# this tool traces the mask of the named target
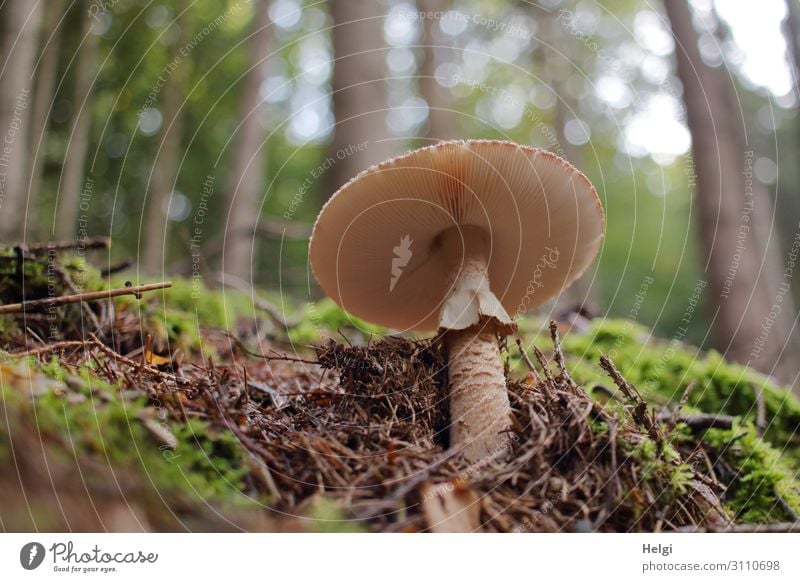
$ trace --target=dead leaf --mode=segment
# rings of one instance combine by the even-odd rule
[[[457,480],[433,485],[429,483],[424,483],[420,490],[424,515],[430,531],[437,533],[465,533],[477,531],[480,527],[480,505],[478,496],[466,482]]]
[[[171,363],[171,359],[166,357],[161,356],[156,354],[151,351],[145,351],[145,359],[148,364],[155,366],[159,366]]]

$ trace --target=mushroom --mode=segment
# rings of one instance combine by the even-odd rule
[[[503,141],[467,140],[442,142],[387,160],[360,173],[332,196],[318,215],[310,242],[310,263],[322,290],[348,312],[374,323],[402,331],[441,332],[448,355],[450,414],[450,447],[462,447],[464,456],[471,462],[505,453],[510,445],[511,410],[497,337],[514,332],[512,317],[544,302],[580,276],[596,255],[604,233],[604,215],[597,193],[587,178],[569,163],[548,151]]]

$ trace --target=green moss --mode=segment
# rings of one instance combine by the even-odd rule
[[[660,404],[678,401],[690,383],[695,382],[695,387],[689,401],[690,409],[740,417],[744,420],[754,421],[757,413],[756,395],[759,390],[763,390],[768,426],[764,437],[793,464],[800,468],[800,448],[797,443],[797,431],[800,426],[800,400],[759,373],[744,366],[726,361],[719,353],[712,351],[705,353],[679,342],[653,339],[647,329],[627,320],[594,320],[588,333],[568,333],[562,339],[570,370],[575,380],[591,389],[597,385],[609,386],[609,377],[599,367],[600,354],[608,354],[622,373],[651,403]],[[540,336],[534,343],[545,345],[550,341]]]
[[[47,259],[40,261],[23,261],[23,274],[26,296],[31,297],[39,297],[46,296],[48,283],[47,268]],[[0,297],[3,303],[18,302],[22,296],[23,287],[17,272],[17,261],[2,259],[0,263]],[[0,253],[5,257],[14,257],[14,252],[4,248]]]
[[[187,353],[201,352],[207,357],[214,353],[203,341],[203,329],[214,328],[225,330],[233,330],[236,323],[243,318],[254,318],[256,314],[250,296],[242,292],[234,290],[209,290],[200,281],[184,278],[172,278],[172,287],[147,294],[141,300],[131,296],[124,296],[117,299],[118,310],[133,310],[142,321],[142,328],[153,335],[156,340],[156,345],[165,350],[168,345],[171,352],[179,349]],[[125,280],[115,280],[111,285],[124,286]]]
[[[330,299],[325,298],[317,303],[307,303],[304,307],[298,324],[289,330],[288,337],[293,344],[303,346],[318,343],[329,337],[337,337],[341,339],[341,333],[354,343],[358,343],[372,335],[382,335],[387,333],[386,328],[369,323],[345,311]]]
[[[320,496],[316,496],[310,502],[307,510],[308,530],[320,533],[357,533],[366,532],[365,528],[361,526],[359,522],[348,519],[345,515],[340,505],[336,501]]]
[[[699,411],[737,417],[736,426],[730,430],[710,429],[700,436],[703,444],[717,460],[715,471],[728,487],[725,497],[726,505],[738,519],[748,522],[793,521],[800,512],[800,488],[796,476],[800,463],[797,431],[800,426],[800,401],[787,390],[779,387],[762,375],[744,366],[726,361],[715,351],[705,353],[679,342],[654,339],[646,328],[626,320],[595,320],[586,334],[568,333],[561,340],[572,377],[600,398],[606,397],[607,391],[592,388],[614,386],[598,365],[600,354],[609,354],[626,378],[637,387],[652,405],[661,406],[679,401],[688,385],[695,382],[686,412]],[[644,478],[660,473],[669,477],[674,492],[679,493],[688,485],[689,471],[685,465],[665,462],[659,455],[654,441],[646,439],[629,453],[641,464]],[[754,426],[756,411],[756,396],[758,389],[763,391],[768,427],[763,439],[758,437]],[[547,346],[551,341],[544,335],[542,321],[528,320],[523,325],[538,346]],[[698,439],[687,431],[675,433],[676,446],[684,439]],[[664,452],[669,454],[676,449],[670,446]],[[616,408],[612,400],[609,410]],[[518,358],[512,350],[511,359]]]
[[[14,368],[24,380],[15,382],[8,372],[12,367],[8,366],[0,386],[4,411],[0,415],[0,443],[8,443],[17,432],[9,430],[4,419],[9,418],[17,425],[27,424],[40,441],[48,444],[48,457],[74,465],[77,461],[90,476],[92,467],[112,466],[121,471],[131,471],[139,485],[149,484],[160,495],[213,503],[223,507],[247,505],[254,503],[243,492],[245,488],[244,479],[248,471],[247,453],[232,433],[214,431],[206,423],[193,420],[185,424],[155,417],[159,423],[176,437],[177,445],[174,450],[157,441],[139,418],[143,413],[152,416],[154,405],[145,398],[121,399],[118,387],[104,382],[85,370],[78,376],[67,376],[67,370],[52,362],[42,367],[43,375],[26,374],[27,363],[21,362]],[[38,395],[31,399],[29,387],[32,383]],[[0,457],[7,458],[8,451],[0,445]],[[67,383],[45,381],[51,377],[62,379]]]
[[[726,489],[722,498],[725,506],[737,520],[747,523],[761,523],[795,521],[800,513],[800,487],[792,471],[776,450],[757,435],[754,427],[738,425],[729,430],[709,429],[702,437],[703,447],[714,464],[714,472]],[[682,443],[694,450],[697,436],[691,434],[685,426],[679,426],[671,444],[666,444],[662,451],[650,438],[645,438],[634,446],[627,446],[626,453],[635,461],[641,480],[653,483],[670,483],[669,488],[659,492],[659,496],[667,505],[680,496],[689,492],[693,476],[692,468],[682,460],[676,447]]]
[[[21,331],[18,324],[16,319],[12,317],[4,316],[0,318],[0,338],[5,337],[14,337]]]
[[[705,444],[722,459],[718,464],[724,463],[725,467],[718,467],[717,472],[724,476],[731,471],[727,484],[729,488],[726,495],[727,503],[738,519],[748,522],[762,522],[795,521],[800,513],[800,488],[793,472],[775,449],[758,437],[754,428],[750,426],[737,426],[729,430],[712,429],[707,431],[703,439]]]
[[[203,342],[204,330],[212,328],[234,332],[236,324],[243,320],[266,320],[265,314],[254,305],[250,294],[234,289],[208,289],[200,279],[170,276],[171,288],[148,293],[139,299],[133,296],[124,296],[114,299],[118,312],[132,311],[140,318],[143,330],[153,335],[157,349],[175,351],[179,349],[187,353],[203,353],[204,357],[214,356],[214,350]],[[288,330],[277,328],[271,330],[277,337],[300,347],[319,342],[325,338],[342,334],[355,344],[365,341],[372,335],[387,333],[385,328],[371,324],[344,311],[330,299],[298,306],[281,296],[269,297],[274,304],[285,310],[284,319],[299,322]],[[81,291],[123,287],[129,282],[128,275],[114,277],[110,282],[104,281],[99,270],[88,264],[84,258],[70,255],[58,255],[55,260]],[[48,297],[48,267],[46,255],[42,261],[24,263],[26,293],[29,298]],[[16,277],[16,261],[0,261],[0,302],[18,301],[22,290]],[[82,316],[79,305],[58,308],[58,321],[80,321]],[[14,318],[1,318],[0,336],[17,331]],[[150,278],[130,282],[136,285],[158,281]],[[67,293],[65,289],[58,287],[56,294]],[[0,252],[13,256],[13,252],[6,249]]]
[[[214,430],[208,423],[193,419],[182,425],[174,425],[172,431],[180,444],[169,458],[181,468],[182,473],[190,480],[193,489],[205,499],[223,499],[231,497],[233,492],[238,493],[232,497],[239,497],[238,492],[245,488],[244,479],[249,471],[246,457],[247,453],[232,433]]]
[[[741,520],[759,522],[789,519],[800,511],[800,493],[793,473],[800,465],[796,431],[800,423],[800,402],[765,377],[745,367],[725,361],[717,352],[702,353],[681,343],[652,339],[646,329],[629,321],[596,320],[587,334],[567,333],[562,342],[574,380],[589,388],[612,385],[598,365],[600,354],[610,354],[621,371],[655,406],[677,401],[691,381],[697,383],[687,409],[734,415],[741,420],[733,430],[707,430],[702,440],[731,471],[726,503]],[[150,482],[159,493],[224,505],[254,504],[243,492],[247,489],[248,454],[230,432],[195,419],[185,422],[157,420],[175,436],[178,444],[173,452],[158,442],[140,419],[139,414],[158,412],[158,407],[144,399],[121,399],[120,387],[100,380],[89,363],[77,369],[54,360],[41,365],[32,360],[19,364],[8,356],[0,360],[25,367],[23,378],[34,372],[42,394],[32,399],[29,389],[14,388],[12,382],[0,382],[5,410],[0,412],[0,463],[9,461],[4,411],[13,422],[26,423],[52,443],[53,454],[71,463],[111,465],[133,470],[144,483]],[[117,300],[118,311],[133,310],[141,317],[143,329],[174,350],[180,348],[189,353],[210,355],[202,339],[207,328],[232,329],[238,320],[264,316],[255,311],[248,293],[209,290],[189,279],[173,279],[173,288],[145,295],[141,301],[129,296]],[[328,299],[301,307],[298,325],[290,328],[287,339],[299,348],[341,333],[355,344],[387,331],[350,315]],[[671,443],[659,451],[654,442],[646,439],[627,452],[642,465],[643,477],[666,477],[671,487],[664,494],[676,496],[685,493],[691,475],[687,467],[681,463]],[[310,504],[306,515],[320,531],[359,531],[359,525],[345,519],[339,507],[322,497]],[[758,438],[752,426],[758,389],[762,389],[770,426],[763,440]],[[86,286],[107,286],[80,260],[64,264],[73,273],[80,273]],[[529,320],[520,325],[527,339],[533,338],[540,322]],[[550,340],[540,335],[534,342],[544,348]],[[606,423],[597,422],[594,430],[608,431]],[[42,277],[34,263],[30,277]],[[679,433],[678,446],[689,434]],[[0,260],[0,287],[4,276]],[[124,279],[111,284],[122,286]]]
[[[692,478],[692,473],[689,467],[681,461],[680,453],[670,444],[664,443],[660,448],[657,443],[648,438],[643,438],[637,445],[629,449],[628,453],[636,462],[642,479],[654,482],[666,482],[670,483],[669,491],[662,491],[661,495],[666,497],[668,501],[686,493]]]
[[[0,303],[15,303],[59,296],[76,292],[100,290],[104,287],[100,271],[88,265],[84,258],[57,253],[43,253],[34,260],[25,260],[23,264],[23,278],[18,277],[16,260],[7,260],[0,258]],[[51,307],[46,312],[48,321],[38,326],[34,323],[27,323],[37,332],[51,340],[57,340],[75,330],[84,327],[85,312],[79,303],[57,307]],[[0,338],[13,337],[22,331],[17,318],[3,315],[0,319]],[[13,251],[3,247],[0,251],[0,257],[14,256]]]
[[[100,271],[87,263],[84,257],[60,253],[45,254],[34,260],[24,260],[23,265],[23,281],[18,277],[16,260],[0,260],[0,298],[5,302],[20,302],[22,295],[24,282],[25,298],[30,299],[42,298],[65,293],[71,293],[59,271],[65,273],[79,291],[91,291],[104,288]],[[14,257],[14,251],[4,248],[0,250],[0,256]]]
[[[105,288],[105,282],[99,270],[88,263],[84,257],[65,255],[61,258],[62,266],[76,286],[81,291],[90,291],[101,290]]]

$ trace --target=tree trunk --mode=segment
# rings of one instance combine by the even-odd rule
[[[793,70],[793,76],[795,85],[794,89],[799,99],[800,97],[800,6],[797,5],[797,0],[786,0],[787,16],[784,25],[784,34],[787,40],[788,50]]]
[[[793,75],[796,98],[800,101],[800,6],[796,0],[787,0],[787,17],[784,24],[784,31]],[[796,196],[785,196],[777,201],[777,194],[774,206],[777,210],[777,217],[783,217],[784,232],[794,232],[797,226],[797,221],[791,219],[800,213],[800,203]],[[800,350],[800,332],[795,328],[793,333],[789,330],[793,340],[792,348],[784,357],[784,368],[793,366],[793,362],[786,362],[786,360],[792,359],[796,360]],[[800,152],[800,122],[795,121],[795,136],[793,153]],[[788,293],[786,299],[791,302],[791,314],[797,314],[797,293]],[[795,372],[783,373],[792,378],[796,372],[795,364]],[[783,261],[778,266],[779,270],[785,268]],[[794,189],[795,185],[793,183],[790,188]],[[779,155],[776,151],[776,160]],[[782,188],[779,182],[778,188]],[[780,219],[775,222],[781,223]]]
[[[395,150],[387,132],[386,115],[388,104],[385,78],[387,74],[385,65],[386,49],[383,37],[383,12],[381,2],[354,0],[332,0],[329,4],[333,22],[333,43],[335,60],[332,84],[333,109],[336,122],[333,138],[328,156],[333,163],[326,178],[325,199],[342,185],[361,171],[391,156]]]
[[[41,3],[22,0],[7,0],[0,11],[2,22],[2,58],[0,64],[0,238],[6,241],[17,239],[23,234],[25,199],[28,185],[29,117],[34,59],[36,55],[41,15]]]
[[[428,106],[428,123],[426,137],[435,140],[445,140],[459,137],[456,128],[456,121],[448,97],[448,91],[438,83],[436,79],[437,52],[442,50],[442,39],[438,29],[439,18],[423,18],[422,23],[423,31],[422,42],[424,58],[420,71],[420,92]],[[449,4],[449,0],[417,0],[418,11],[426,13],[443,13]]]
[[[800,102],[800,5],[797,0],[786,0],[787,16],[784,22],[783,30],[787,45],[794,87],[795,97]],[[796,178],[791,178],[792,173],[781,172],[781,179],[778,184],[780,189],[785,183],[791,195],[781,197],[776,204],[778,208],[778,216],[782,217],[782,221],[785,231],[796,228],[797,222],[794,217],[800,215],[800,201],[797,196],[791,194],[796,190]],[[789,150],[791,154],[787,159],[791,165],[792,155],[796,156],[800,151],[800,118],[796,117],[794,121],[794,134],[793,147]],[[779,162],[782,157],[776,151],[776,157]],[[793,297],[800,298],[796,292]],[[794,171],[795,177],[798,171]]]
[[[26,228],[29,237],[37,239],[43,228],[38,221],[37,211],[42,179],[43,164],[45,156],[44,149],[46,130],[54,97],[54,92],[58,69],[60,43],[63,29],[61,25],[64,14],[64,0],[51,0],[42,27],[41,43],[43,47],[36,65],[36,78],[30,122],[30,186],[27,199],[27,219]]]
[[[91,94],[95,76],[95,63],[98,38],[93,31],[96,20],[89,12],[87,3],[83,3],[80,8],[84,21],[83,33],[74,66],[75,83],[74,87],[72,124],[58,192],[58,209],[56,219],[56,236],[60,239],[73,239],[76,235],[81,193],[84,186],[84,177],[85,163],[90,139],[91,117]]]
[[[180,50],[188,43],[190,26],[188,20],[189,10],[182,1],[177,8],[182,11],[177,17],[175,23],[179,28],[180,34],[171,52],[171,59],[166,72],[169,76],[164,90],[163,121],[161,132],[161,141],[154,165],[150,194],[147,200],[146,229],[143,242],[144,246],[143,269],[150,274],[156,274],[163,271],[165,267],[166,244],[169,222],[167,207],[178,176],[181,148],[183,121],[182,109],[184,104],[185,86],[191,63],[182,57]]]
[[[551,151],[567,160],[577,168],[584,171],[582,149],[573,144],[566,138],[565,129],[566,124],[575,114],[577,105],[565,86],[568,79],[575,70],[579,57],[571,52],[572,43],[559,43],[562,33],[552,11],[546,11],[537,7],[532,12],[540,28],[540,38],[544,41],[536,47],[533,56],[534,73],[552,88],[556,95],[553,124],[558,143],[550,145]],[[596,298],[591,285],[595,269],[590,269],[568,287],[560,292],[553,301],[548,318],[569,319],[576,313],[594,313]],[[547,45],[559,47],[560,53],[549,49]]]
[[[264,79],[272,33],[272,26],[268,14],[268,1],[262,0],[254,3],[255,14],[253,22],[254,28],[249,41],[249,68],[244,77],[238,116],[241,121],[232,154],[231,173],[228,179],[227,192],[229,209],[223,244],[222,271],[247,281],[252,281],[251,267],[255,252],[255,232],[259,211],[259,199],[265,182],[264,177],[265,160],[263,150],[266,132],[261,122],[264,106],[259,90]]]
[[[711,291],[710,303],[713,310],[713,330],[716,347],[730,358],[750,365],[766,373],[775,374],[782,350],[788,341],[783,321],[795,317],[783,309],[774,320],[770,313],[778,299],[769,291],[780,283],[767,281],[770,260],[760,242],[759,227],[770,222],[771,203],[768,192],[752,177],[753,152],[746,148],[739,125],[741,116],[732,103],[730,82],[724,70],[711,68],[703,62],[698,49],[698,36],[693,26],[690,8],[686,0],[671,0],[664,3],[676,41],[677,73],[683,86],[688,125],[692,138],[692,149],[697,178],[696,204],[701,248]]]

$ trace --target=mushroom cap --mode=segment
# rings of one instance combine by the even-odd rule
[[[488,243],[489,286],[511,317],[543,303],[581,275],[598,252],[604,232],[604,213],[597,193],[587,178],[569,163],[548,151],[504,141],[484,140],[445,141],[390,159],[363,171],[337,191],[323,207],[314,226],[310,242],[310,261],[315,277],[326,294],[347,311],[373,323],[399,330],[436,331],[441,305],[452,288],[455,265],[441,251],[440,234],[451,227],[476,226],[484,230]]]

